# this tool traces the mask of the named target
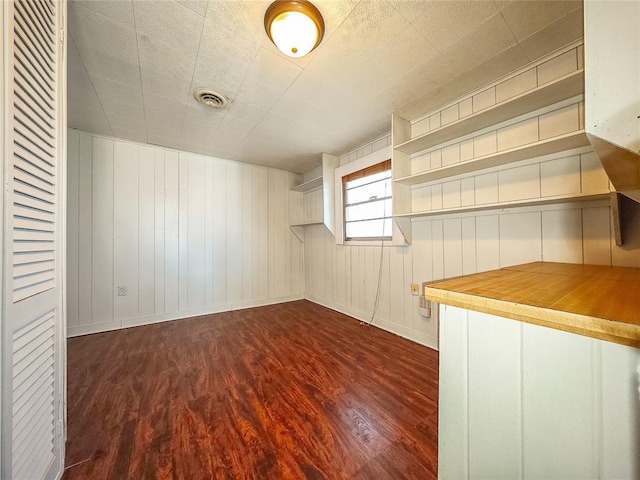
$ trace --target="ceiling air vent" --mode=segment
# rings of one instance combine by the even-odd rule
[[[228,99],[223,95],[217,92],[207,89],[201,88],[194,91],[194,98],[199,102],[207,106],[218,109],[224,109],[228,103]]]

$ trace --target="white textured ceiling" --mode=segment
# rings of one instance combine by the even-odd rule
[[[326,31],[322,44],[305,58],[292,59],[281,54],[267,38],[262,19],[271,0],[72,0],[69,4],[69,30],[68,123],[71,128],[305,173],[320,162],[320,153],[341,154],[388,131],[392,111],[413,118],[583,36],[582,1],[314,0],[325,19]],[[228,109],[220,111],[202,106],[192,98],[193,90],[204,86],[225,94],[231,101]]]

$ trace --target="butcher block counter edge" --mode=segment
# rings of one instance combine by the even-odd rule
[[[431,301],[512,319],[621,344],[640,348],[640,268],[635,268],[541,262],[535,262],[472,275],[468,275],[430,284],[425,289],[425,297]]]

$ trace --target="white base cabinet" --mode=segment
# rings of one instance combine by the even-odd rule
[[[640,479],[640,396],[637,370],[640,364],[640,350],[634,348],[455,307],[440,305],[439,473],[440,479]]]

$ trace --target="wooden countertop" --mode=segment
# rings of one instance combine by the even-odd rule
[[[424,292],[427,299],[436,302],[491,314],[635,347],[640,347],[640,268],[634,268],[540,262],[536,262],[452,279],[427,285]]]

